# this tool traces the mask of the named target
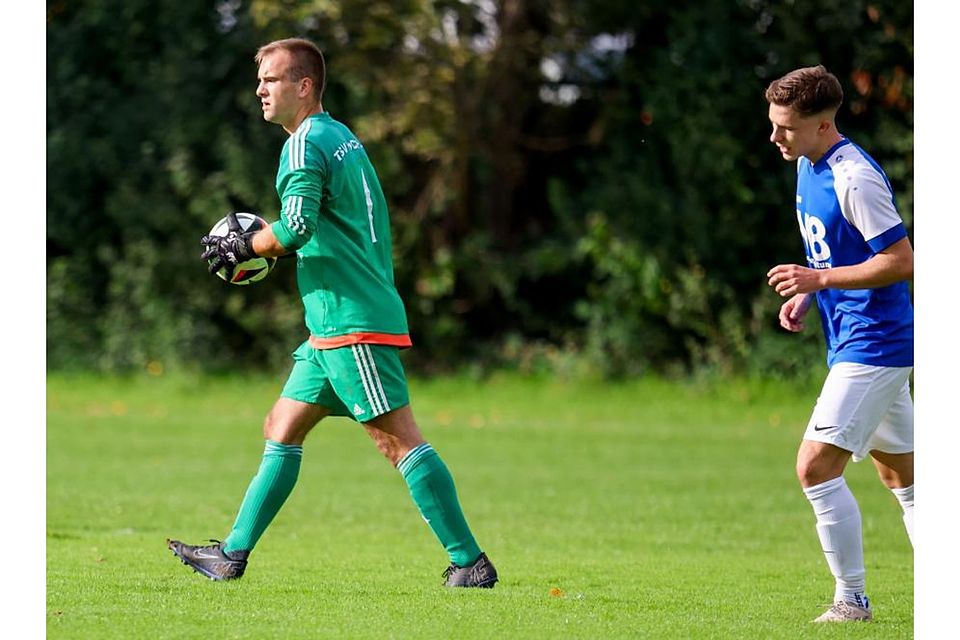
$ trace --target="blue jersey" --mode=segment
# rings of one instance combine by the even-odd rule
[[[796,210],[810,268],[821,269],[860,264],[906,236],[906,230],[897,210],[889,180],[876,162],[862,149],[847,139],[842,139],[814,164],[805,157],[799,158],[796,203]],[[870,289],[824,289],[816,293],[827,349],[828,366],[838,362],[851,362],[871,365],[898,367],[913,366],[913,311],[908,283],[900,282],[888,286]]]

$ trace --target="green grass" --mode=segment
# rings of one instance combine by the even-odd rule
[[[341,418],[322,422],[307,439],[299,484],[256,550],[243,581],[211,583],[180,564],[164,546],[167,535],[193,541],[225,536],[262,452],[261,419],[279,390],[279,381],[172,378],[117,380],[50,376],[47,388],[47,633],[50,638],[717,638],[910,638],[913,633],[913,563],[898,507],[867,461],[850,467],[846,475],[863,511],[868,591],[875,605],[876,624],[821,627],[809,623],[831,600],[833,584],[817,542],[812,512],[793,475],[795,450],[818,390],[782,383],[729,382],[698,387],[651,380],[609,386],[503,377],[481,383],[460,379],[413,383],[411,393],[419,425],[450,467],[474,533],[499,570],[501,581],[494,590],[448,590],[438,586],[447,557],[415,510],[400,476],[383,460],[359,427]]]

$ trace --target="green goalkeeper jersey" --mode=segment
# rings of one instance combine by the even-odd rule
[[[346,126],[324,112],[308,116],[286,142],[281,153],[276,185],[281,202],[280,219],[271,226],[282,246],[297,253],[297,278],[311,344],[317,348],[335,348],[358,343],[386,344],[402,347],[410,346],[405,310],[394,283],[390,229],[386,202],[377,176],[363,146]]]

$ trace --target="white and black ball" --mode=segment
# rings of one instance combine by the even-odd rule
[[[240,263],[235,267],[233,275],[229,280],[226,276],[226,270],[223,266],[215,273],[222,279],[236,285],[247,285],[263,280],[272,270],[276,263],[277,259],[273,257],[257,257]],[[239,212],[235,214],[240,224],[242,232],[255,231],[265,228],[268,224],[265,220],[255,214],[244,212]],[[209,235],[225,236],[230,232],[227,215],[218,221],[210,230]]]

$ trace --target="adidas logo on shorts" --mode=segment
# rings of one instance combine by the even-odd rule
[[[365,413],[365,409],[360,406],[361,405],[355,403],[354,407],[353,408],[353,414],[356,415],[361,415]]]

